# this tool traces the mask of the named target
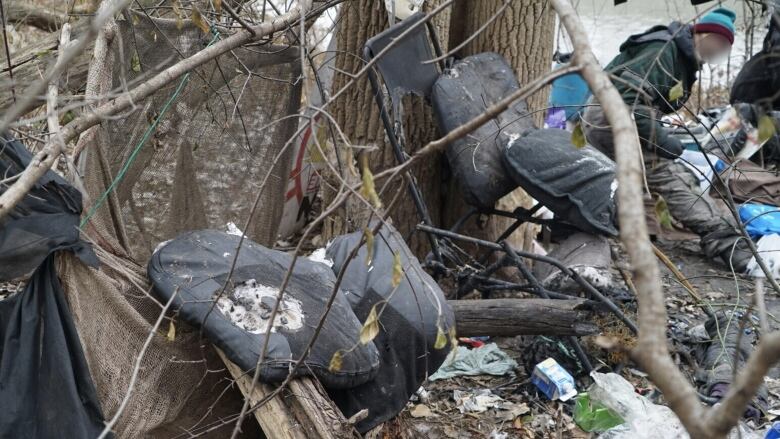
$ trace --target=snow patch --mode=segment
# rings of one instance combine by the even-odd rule
[[[231,222],[228,222],[226,226],[226,233],[236,236],[244,236],[244,233],[237,227],[235,223]]]
[[[757,248],[772,275],[776,279],[780,278],[780,235],[773,233],[761,237],[757,243]],[[754,255],[752,256],[747,266],[747,271],[750,276],[757,278],[764,278],[765,274],[758,264]]]
[[[394,14],[396,18],[403,20],[420,10],[425,0],[385,0],[385,8],[389,14]]]
[[[572,267],[580,276],[588,281],[592,285],[597,288],[606,288],[611,286],[612,281],[608,271],[596,267],[586,266]]]
[[[508,136],[508,141],[506,147],[507,150],[511,148],[516,141],[521,137],[520,134],[514,133],[510,133]]]
[[[329,267],[333,267],[334,261],[326,257],[326,251],[327,247],[324,247],[317,249],[308,256],[308,259],[315,262],[323,263]]]
[[[618,187],[618,183],[617,179],[614,179],[610,186],[610,199],[614,199]]]
[[[277,288],[267,286],[257,283],[255,279],[251,279],[237,286],[232,292],[224,295],[217,300],[217,308],[223,315],[235,325],[249,333],[258,334],[263,334],[267,331],[273,309],[279,292]],[[275,333],[280,327],[290,333],[303,328],[304,318],[301,302],[285,294],[270,331]]]

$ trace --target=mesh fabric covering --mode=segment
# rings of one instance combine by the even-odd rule
[[[256,46],[235,50],[193,71],[179,96],[175,99],[151,136],[128,167],[123,179],[116,188],[114,201],[121,210],[129,245],[134,256],[146,260],[158,243],[172,238],[184,231],[206,228],[223,228],[228,221],[243,227],[255,198],[262,187],[259,211],[245,232],[253,241],[270,246],[275,240],[284,202],[284,191],[291,162],[292,146],[286,144],[298,123],[293,117],[273,122],[296,111],[300,103],[298,50],[292,47]],[[140,17],[134,26],[124,21],[118,23],[119,31],[112,44],[115,59],[112,71],[112,86],[116,90],[136,83],[207,46],[213,37],[190,25],[178,29],[175,21]],[[104,164],[111,176],[117,176],[135,150],[144,133],[179,86],[181,79],[177,78],[152,96],[136,104],[135,111],[105,123]],[[170,47],[169,41],[179,50]]]
[[[255,241],[270,245],[275,239],[290,162],[290,155],[281,152],[297,123],[295,118],[282,118],[296,110],[300,100],[295,49],[277,50],[266,45],[238,49],[195,70],[121,180],[91,218],[83,233],[94,242],[102,264],[100,270],[89,269],[71,255],[59,255],[59,270],[106,420],[113,417],[127,392],[136,361],[164,305],[153,298],[142,267],[157,244],[183,231],[206,227],[224,227],[228,221],[243,226],[266,173],[271,170],[254,220],[246,232]],[[173,342],[166,338],[170,320],[165,320],[143,355],[137,381],[127,405],[114,429],[118,437],[188,437],[205,431],[240,411],[243,399],[208,341],[173,316],[177,333]],[[211,38],[186,21],[180,30],[174,20],[139,18],[135,24],[117,22],[113,39],[97,42],[89,73],[86,96],[100,102],[102,96],[136,86],[158,71],[204,48]],[[135,108],[86,131],[78,142],[83,151],[77,163],[86,189],[85,212],[89,212],[123,167],[146,130],[181,81],[179,77],[150,97],[135,104]],[[243,429],[245,437],[259,437],[256,421],[250,415]],[[206,437],[227,437],[233,423],[227,422],[225,427],[210,432]]]

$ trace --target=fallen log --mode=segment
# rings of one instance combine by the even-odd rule
[[[582,299],[563,300],[541,299],[487,299],[483,300],[448,300],[455,316],[458,336],[483,336],[551,335],[562,336],[577,336],[592,335],[599,332],[599,328],[593,321],[593,302]]]

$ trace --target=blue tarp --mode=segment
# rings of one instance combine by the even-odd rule
[[[739,213],[740,219],[745,225],[746,230],[753,239],[757,239],[765,235],[776,233],[780,235],[780,209],[775,206],[766,205],[754,203],[745,203],[739,209]]]

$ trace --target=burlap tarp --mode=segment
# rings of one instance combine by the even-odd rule
[[[146,143],[136,151],[140,139],[179,85],[180,78],[147,99],[137,102],[132,110],[87,131],[78,142],[84,148],[78,163],[86,190],[85,213],[107,193],[84,229],[84,235],[96,244],[102,264],[100,270],[90,269],[68,254],[59,256],[59,271],[106,418],[111,420],[128,390],[137,358],[142,354],[137,382],[115,429],[118,437],[186,437],[207,431],[239,412],[243,399],[207,340],[172,316],[175,327],[175,339],[167,339],[171,319],[167,318],[144,352],[142,347],[163,307],[151,294],[144,267],[155,245],[185,230],[208,227],[224,227],[229,220],[242,227],[267,171],[273,170],[263,191],[257,215],[246,233],[253,240],[268,245],[275,240],[290,159],[282,150],[297,123],[295,118],[281,119],[297,110],[300,98],[295,50],[259,45],[233,51],[195,70]],[[113,38],[97,43],[89,75],[86,96],[99,104],[105,97],[136,86],[152,74],[207,46],[212,37],[186,21],[180,30],[175,21],[138,16],[130,23],[121,20],[114,27]],[[245,427],[246,436],[257,437],[256,424],[250,415]],[[233,423],[209,433],[209,437],[226,437]],[[107,191],[124,168],[124,178]]]

